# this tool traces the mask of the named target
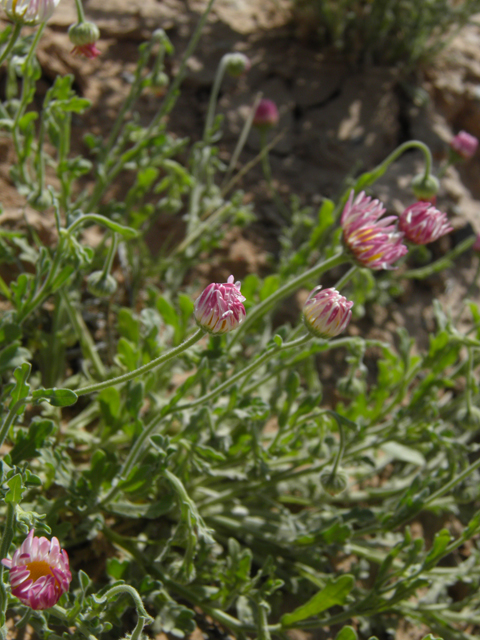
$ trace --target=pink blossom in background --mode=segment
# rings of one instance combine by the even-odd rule
[[[61,548],[58,540],[55,536],[50,540],[44,537],[34,537],[34,530],[31,530],[22,545],[15,550],[12,560],[2,558],[2,564],[10,570],[9,578],[13,594],[24,604],[35,610],[47,609],[55,605],[63,593],[67,592],[72,579],[67,552]]]
[[[272,100],[266,99],[262,99],[258,104],[253,121],[253,125],[260,129],[270,129],[277,125],[279,120],[279,113],[276,104]]]
[[[325,339],[335,337],[345,330],[351,320],[353,302],[349,301],[335,289],[331,288],[322,291],[320,286],[312,290],[303,308],[303,312],[304,322],[308,330],[317,337]]]
[[[362,192],[354,199],[355,194],[352,190],[341,217],[341,224],[343,231],[343,236],[345,244],[353,256],[360,265],[375,270],[389,269],[393,263],[408,252],[408,248],[403,243],[403,233],[398,231],[396,224],[392,224],[398,219],[394,216],[381,217],[386,210],[379,200],[373,200]]]
[[[431,243],[446,234],[452,231],[447,215],[434,207],[431,203],[420,201],[406,208],[399,217],[399,227],[409,241],[415,244],[420,245]]]
[[[213,283],[207,286],[195,302],[194,315],[196,321],[199,326],[206,331],[213,334],[222,334],[234,330],[242,323],[246,316],[245,308],[242,304],[245,298],[240,292],[240,281],[234,282],[234,278],[232,274],[228,279],[226,283]]]
[[[450,146],[454,152],[455,152],[460,156],[465,159],[470,159],[475,153],[477,149],[479,142],[477,138],[468,133],[464,131],[460,131],[450,142]]]

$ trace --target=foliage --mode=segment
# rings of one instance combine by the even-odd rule
[[[480,12],[480,3],[476,0],[429,0],[424,2],[388,0],[293,0],[294,15],[299,23],[308,22],[310,30],[314,24],[319,41],[322,46],[332,46],[348,56],[353,61],[362,63],[391,64],[405,65],[411,71],[416,64],[429,60],[441,51],[450,38],[476,14]]]
[[[270,275],[249,274],[242,282],[247,318],[235,332],[216,336],[193,330],[194,296],[199,293],[199,263],[211,256],[228,230],[252,219],[241,192],[232,192],[234,167],[224,167],[217,156],[222,120],[213,117],[200,142],[194,145],[169,133],[165,116],[174,108],[184,70],[206,20],[207,9],[157,114],[146,127],[133,113],[139,96],[154,86],[173,47],[162,30],[141,46],[132,89],[108,137],[85,135],[89,157],[71,157],[70,138],[72,115],[82,116],[89,103],[75,94],[72,76],[58,77],[46,94],[42,109],[35,110],[35,83],[41,72],[34,53],[42,28],[26,38],[10,31],[2,36],[8,68],[6,98],[0,107],[0,125],[17,151],[10,175],[27,203],[55,217],[57,240],[46,246],[33,230],[0,231],[0,262],[8,267],[10,280],[0,279],[0,288],[9,305],[0,320],[1,428],[0,506],[4,520],[1,553],[9,557],[33,527],[41,535],[56,536],[70,555],[74,576],[70,592],[48,611],[32,611],[10,594],[7,573],[0,568],[0,613],[2,626],[8,611],[20,629],[29,623],[41,638],[116,638],[163,632],[182,638],[198,627],[208,634],[228,633],[236,637],[283,638],[289,629],[328,629],[338,640],[375,639],[406,620],[448,640],[472,640],[480,625],[478,399],[480,310],[473,300],[464,305],[471,318],[469,330],[461,332],[451,312],[434,303],[435,327],[424,350],[400,327],[388,343],[353,334],[327,341],[306,335],[297,308],[286,322],[281,305],[297,291],[317,286],[320,275],[335,281],[355,304],[353,322],[368,314],[372,300],[387,306],[409,279],[423,279],[439,271],[474,243],[471,237],[438,261],[411,270],[415,249],[397,271],[376,272],[354,265],[343,249],[340,216],[351,187],[335,203],[325,199],[318,212],[292,201],[276,267]],[[167,240],[159,256],[152,256],[145,242],[160,212],[184,223],[183,238]],[[371,187],[401,153],[411,148],[423,151],[429,173],[431,155],[423,143],[411,140],[351,186],[355,192]],[[96,250],[87,244],[80,231],[96,223],[106,234]],[[327,384],[325,362],[333,366],[333,384]],[[240,155],[248,124],[233,155]],[[373,15],[381,3],[369,3]]]

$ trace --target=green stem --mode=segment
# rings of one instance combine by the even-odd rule
[[[8,434],[9,430],[16,418],[18,410],[27,402],[27,398],[20,398],[10,409],[0,429],[0,447],[2,446]]]
[[[358,265],[353,265],[337,282],[334,286],[334,289],[340,291],[341,288],[344,287],[353,276],[358,269]]]
[[[291,342],[285,343],[280,346],[275,346],[271,348],[249,365],[208,393],[194,401],[181,405],[176,405],[173,410],[178,411],[193,408],[205,403],[209,402],[238,381],[244,377],[248,376],[274,356],[278,354],[280,351],[292,348],[296,348],[302,346],[312,339],[312,335],[307,335]]]
[[[187,63],[197,45],[211,9],[215,0],[210,0],[196,28],[181,62],[179,70],[165,97],[161,108],[153,118],[143,137],[127,152],[121,156],[106,177],[98,183],[94,189],[90,200],[86,209],[91,210],[95,208],[102,197],[106,189],[123,169],[124,165],[136,157],[146,145],[154,134],[163,117],[169,112],[175,103],[178,96],[178,90],[184,78],[187,67]]]
[[[258,93],[256,96],[248,117],[245,123],[233,153],[226,173],[222,185],[222,189],[228,181],[230,176],[234,170],[238,161],[240,155],[243,149],[252,126],[256,111],[262,97],[262,93]]]
[[[77,396],[85,395],[129,381],[152,370],[179,355],[184,351],[197,342],[203,337],[205,333],[200,327],[190,338],[183,343],[145,365],[125,374],[112,379],[91,385],[75,390]]]
[[[444,256],[443,257],[427,266],[416,269],[409,270],[403,273],[399,274],[399,277],[410,279],[423,279],[433,274],[451,266],[451,262],[472,247],[477,237],[473,235],[467,238]]]
[[[82,0],[75,0],[75,3],[77,11],[77,19],[78,23],[82,23],[85,22],[85,15],[83,7]]]
[[[64,236],[61,233],[58,243],[54,259],[47,277],[39,291],[36,294],[24,307],[21,313],[18,314],[17,320],[20,324],[24,322],[29,315],[50,295],[50,287],[59,267],[62,257],[63,247],[65,240]]]
[[[9,501],[6,506],[7,509],[2,539],[0,546],[0,558],[7,558],[9,550],[15,531],[15,505]],[[6,612],[8,601],[7,593],[3,578],[4,565],[0,563],[0,627],[3,631],[6,619]]]
[[[230,346],[255,322],[266,313],[281,300],[293,293],[297,289],[320,275],[326,271],[335,267],[348,261],[348,259],[342,252],[302,273],[285,284],[251,310],[245,321],[240,326],[230,344]]]
[[[79,310],[74,307],[71,301],[68,293],[61,292],[61,296],[62,300],[65,305],[71,322],[78,339],[83,349],[89,357],[97,374],[101,377],[106,377],[106,371],[96,349],[95,343],[87,327]]]
[[[0,63],[1,65],[11,52],[21,32],[23,26],[21,22],[16,22],[9,42],[0,55]]]
[[[209,102],[203,136],[203,141],[208,144],[209,140],[209,135],[212,128],[220,87],[225,73],[229,54],[225,54],[222,58],[217,68],[213,86],[210,97]]]
[[[334,463],[330,476],[333,479],[337,473],[338,467],[342,459],[345,447],[345,442],[344,431],[343,426],[340,420],[337,420],[337,425],[338,425],[340,441],[338,451]]]
[[[107,141],[101,153],[101,158],[103,162],[109,155],[114,145],[118,140],[121,127],[125,119],[127,113],[134,105],[142,92],[144,79],[142,73],[147,63],[150,56],[153,44],[150,42],[150,46],[143,49],[140,46],[140,56],[136,69],[134,82],[132,84],[129,93],[122,106],[110,133]]]
[[[110,273],[115,256],[117,251],[118,243],[118,234],[114,232],[111,244],[109,248],[107,258],[104,266],[102,272],[104,278]]]
[[[284,219],[289,219],[289,213],[273,183],[272,174],[267,145],[268,130],[262,129],[260,132],[260,145],[262,153],[261,155],[262,161],[262,169],[264,176],[266,182],[272,198],[278,211]]]
[[[361,186],[366,186],[372,184],[384,174],[388,167],[409,149],[419,149],[424,155],[425,162],[424,179],[428,178],[431,170],[432,162],[432,157],[431,152],[428,146],[422,142],[417,140],[411,140],[402,144],[390,154],[375,168],[367,174],[372,177],[368,182],[364,182]],[[360,177],[359,181],[361,181],[363,176]]]

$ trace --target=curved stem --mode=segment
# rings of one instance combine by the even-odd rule
[[[21,22],[16,22],[9,42],[0,55],[0,63],[1,65],[11,52],[21,32],[23,26]]]
[[[245,321],[240,326],[230,344],[230,346],[236,342],[241,334],[245,332],[251,325],[281,300],[291,294],[298,288],[306,283],[310,280],[317,277],[326,271],[349,260],[342,252],[302,273],[288,282],[251,310]]]
[[[340,463],[342,459],[345,447],[345,442],[344,431],[342,423],[338,419],[337,423],[339,431],[340,440],[339,447],[334,463],[330,476],[332,478],[334,478],[337,472]]]
[[[135,378],[154,369],[162,364],[179,355],[188,348],[197,342],[203,337],[205,333],[200,327],[190,338],[180,345],[155,359],[149,363],[132,371],[118,377],[75,390],[77,397],[91,393],[126,382]]]
[[[116,253],[118,245],[118,234],[114,232],[112,239],[111,245],[110,245],[106,261],[102,271],[103,276],[106,277],[110,273],[111,269]]]

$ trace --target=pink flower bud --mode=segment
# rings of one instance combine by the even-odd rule
[[[253,121],[253,125],[257,128],[267,130],[276,126],[279,120],[279,115],[277,107],[275,103],[268,99],[261,99],[257,107]]]
[[[343,237],[345,244],[353,256],[360,265],[375,270],[390,269],[393,263],[409,251],[403,243],[403,234],[398,231],[396,225],[390,223],[397,221],[395,216],[381,217],[385,211],[383,204],[378,200],[373,200],[362,192],[354,199],[354,191],[352,190],[341,217],[341,224],[343,231]]]
[[[15,550],[12,560],[3,559],[1,563],[10,570],[9,578],[12,589],[12,595],[16,596],[22,603],[35,610],[47,609],[55,605],[63,593],[67,592],[72,579],[67,552],[61,548],[57,538],[53,537],[51,541],[44,537],[34,537],[34,530],[31,530],[21,546]]]
[[[246,298],[240,294],[240,281],[234,282],[234,278],[232,274],[228,279],[226,283],[213,283],[207,286],[195,302],[194,315],[196,321],[199,326],[206,331],[212,334],[222,334],[234,330],[242,323],[246,316],[245,308],[242,303]]]
[[[441,212],[428,202],[420,201],[406,208],[403,213],[399,216],[399,227],[409,241],[415,244],[420,245],[431,243],[446,234],[452,231],[447,215]]]
[[[90,59],[96,58],[102,52],[95,46],[100,36],[99,28],[93,23],[84,21],[70,26],[68,33],[70,41],[75,45],[72,51],[73,55],[81,55]]]
[[[451,149],[459,156],[464,159],[470,159],[475,153],[477,149],[479,142],[477,138],[464,131],[461,131],[451,140],[450,145]]]
[[[303,308],[303,314],[304,322],[308,330],[316,337],[325,339],[335,337],[345,330],[349,323],[352,315],[351,309],[353,302],[349,301],[337,291],[332,288],[321,291],[320,286],[312,290]]]

